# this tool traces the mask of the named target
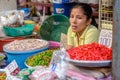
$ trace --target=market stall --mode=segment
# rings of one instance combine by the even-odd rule
[[[98,18],[98,12],[96,12],[92,15],[97,19],[99,18],[99,23],[100,23],[99,27],[101,30],[99,41],[98,43],[93,43],[79,46],[74,48],[68,49],[67,48],[67,31],[70,25],[68,16],[65,16],[69,14],[65,12],[65,13],[60,14],[55,12],[54,13],[53,15],[45,16],[45,8],[43,8],[43,13],[41,18],[41,14],[34,12],[37,9],[32,7],[35,6],[51,7],[51,6],[55,8],[58,3],[54,2],[55,3],[53,6],[51,2],[45,3],[43,0],[43,3],[26,0],[25,4],[27,5],[27,11],[25,6],[25,8],[19,8],[18,10],[12,11],[12,10],[5,12],[2,13],[5,15],[0,16],[0,21],[2,25],[3,32],[5,36],[0,39],[1,41],[1,50],[3,54],[0,54],[0,76],[1,74],[0,80],[32,80],[111,80],[111,76],[112,52],[112,32],[110,32],[112,29],[112,22],[111,18],[112,13],[108,14],[110,18],[110,19],[102,18],[110,11],[104,12],[106,10],[100,10],[99,9],[100,13]],[[105,24],[103,22],[109,20],[110,20],[110,31],[107,31],[109,27],[109,24],[105,30],[102,30]],[[31,14],[37,14],[37,17],[39,17],[36,22],[32,17],[36,17]],[[103,1],[101,0],[99,6],[103,7],[101,4]],[[98,3],[95,2],[94,6],[96,4],[98,9]],[[91,2],[87,3],[92,6]],[[68,1],[67,4],[69,4]],[[112,1],[110,4],[111,5]]]

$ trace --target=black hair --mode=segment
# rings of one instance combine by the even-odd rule
[[[90,5],[85,3],[75,3],[75,4],[71,9],[71,10],[75,8],[82,8],[84,12],[84,15],[86,15],[88,21],[91,17],[92,21],[91,24],[98,28],[98,24],[96,22],[95,18],[94,18],[92,9]],[[71,11],[70,10],[70,12],[71,12]]]

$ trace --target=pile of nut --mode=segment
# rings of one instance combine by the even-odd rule
[[[40,49],[48,46],[49,45],[48,41],[43,40],[39,39],[24,39],[22,40],[16,40],[10,43],[5,45],[4,47],[6,50],[15,51],[24,51],[31,50]]]

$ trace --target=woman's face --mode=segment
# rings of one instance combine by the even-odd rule
[[[77,32],[80,33],[89,25],[90,21],[89,19],[88,21],[86,15],[84,15],[84,11],[80,8],[75,8],[73,9],[72,10],[70,16],[70,21],[71,27],[73,32]]]

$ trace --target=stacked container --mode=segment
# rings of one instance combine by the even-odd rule
[[[54,14],[62,14],[68,17],[69,17],[70,13],[70,11],[71,7],[75,4],[73,3],[77,1],[78,0],[53,0]]]

